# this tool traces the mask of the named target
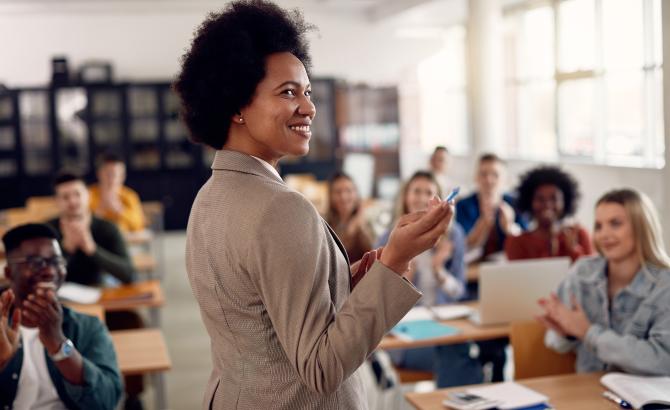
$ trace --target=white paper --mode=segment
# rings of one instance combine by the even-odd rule
[[[501,410],[532,406],[548,402],[548,397],[538,393],[524,386],[514,382],[505,382],[481,387],[468,389],[467,392],[473,394],[489,399],[502,402],[498,407]]]
[[[101,294],[101,290],[96,287],[91,287],[69,282],[64,282],[57,293],[60,298],[68,300],[72,302],[84,304],[94,304],[99,301]]]
[[[474,310],[470,307],[463,305],[444,305],[440,306],[433,306],[431,309],[433,313],[436,320],[451,320],[470,316]]]
[[[399,323],[411,321],[423,320],[427,320],[434,319],[434,316],[430,309],[426,307],[420,306],[419,307],[415,307],[410,310],[399,322]]]

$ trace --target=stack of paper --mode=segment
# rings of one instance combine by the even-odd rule
[[[476,387],[465,390],[466,394],[472,397],[478,397],[479,400],[471,399],[469,404],[461,404],[456,396],[450,395],[443,403],[445,406],[459,410],[481,410],[495,408],[502,410],[521,410],[519,409],[530,410],[549,409],[547,397],[517,383],[511,382],[504,382],[480,387]]]

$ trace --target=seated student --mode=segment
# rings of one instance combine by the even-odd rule
[[[46,224],[27,224],[13,228],[2,237],[8,258],[4,273],[11,283],[10,289],[0,295],[0,404],[1,408],[32,409],[115,409],[122,393],[122,384],[113,344],[107,329],[97,318],[77,313],[61,305],[55,295],[66,275],[66,268],[57,239],[57,233]]]
[[[97,172],[98,184],[90,187],[90,210],[98,217],[114,223],[124,232],[133,232],[143,230],[146,224],[139,196],[134,190],[124,185],[126,174],[126,167],[121,158],[113,154],[105,154],[101,159]]]
[[[346,174],[341,172],[335,174],[331,179],[329,185],[329,207],[328,212],[325,218],[328,223],[335,232],[345,247],[348,257],[352,262],[360,260],[364,254],[372,249],[373,242],[372,235],[366,225],[363,216],[363,212],[357,189],[352,179]]]
[[[549,329],[544,340],[547,346],[559,352],[577,351],[576,371],[583,372],[618,370],[637,374],[670,376],[670,259],[666,253],[657,214],[651,202],[645,195],[630,189],[609,191],[598,200],[595,212],[594,242],[599,255],[578,260],[556,293],[539,302],[545,313],[538,318]]]
[[[90,286],[104,286],[112,282],[130,283],[135,280],[136,275],[120,230],[112,223],[92,215],[88,206],[88,191],[82,178],[73,174],[63,173],[57,177],[54,185],[55,195],[59,216],[48,223],[61,235],[61,245],[67,264],[68,276],[66,280]],[[135,311],[106,312],[106,322],[109,330],[132,329],[144,327],[142,319]],[[143,389],[142,376],[126,376],[126,394],[125,409],[143,408],[139,396]]]
[[[442,192],[446,194],[447,192],[455,187],[448,174],[449,158],[449,150],[444,146],[436,146],[429,160],[429,165],[430,169],[441,188]]]
[[[465,289],[465,235],[459,224],[454,221],[450,227],[447,235],[440,240],[434,249],[429,250],[415,257],[406,276],[423,294],[417,305],[430,306],[458,301],[464,295]],[[471,343],[453,345],[403,350],[390,352],[394,364],[403,368],[418,370],[434,371],[437,376],[437,387],[482,383],[481,365],[477,359],[471,357]],[[405,214],[425,210],[432,197],[441,197],[441,191],[438,183],[432,173],[419,171],[410,178],[401,191],[396,212],[396,219]],[[386,232],[379,240],[377,245],[382,246],[386,244],[390,232]]]
[[[584,255],[588,255],[592,253],[591,241],[588,232],[580,225],[567,223],[566,219],[575,213],[579,194],[577,181],[571,176],[557,167],[549,166],[541,166],[530,171],[521,177],[521,182],[517,189],[518,193],[517,208],[519,212],[531,215],[534,228],[517,236],[508,237],[505,243],[505,252],[508,259],[512,260],[568,256],[574,261]]]
[[[104,284],[104,272],[123,283],[131,283],[135,278],[135,272],[122,235],[117,227],[112,223],[92,215],[88,207],[89,201],[88,191],[82,178],[76,175],[68,173],[62,173],[56,179],[54,185],[56,203],[59,213],[57,218],[49,222],[62,237],[61,244],[69,272],[67,280],[86,285],[99,286]]]
[[[479,158],[475,179],[479,191],[456,202],[456,220],[461,224],[467,235],[467,247],[470,253],[477,252],[479,261],[486,260],[503,251],[506,238],[512,236],[520,234],[522,229],[526,230],[526,222],[522,215],[514,211],[514,199],[511,195],[503,193],[503,184],[505,177],[505,162],[494,154],[484,154]],[[492,363],[492,374],[491,381],[495,382],[502,381],[506,356],[505,350],[508,343],[506,339],[497,339],[479,342],[481,363]],[[476,289],[471,292],[476,294]]]
[[[504,249],[504,243],[507,236],[518,235],[526,226],[524,218],[514,211],[514,197],[502,192],[505,170],[505,164],[496,154],[484,154],[479,158],[476,179],[478,191],[456,202],[456,219],[467,235],[467,245],[469,250],[481,248],[481,259],[484,260],[490,255],[500,252]]]

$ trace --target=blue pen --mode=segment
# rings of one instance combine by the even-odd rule
[[[460,187],[456,187],[451,191],[445,200],[445,202],[448,202],[454,199],[458,194],[460,190]]]
[[[633,407],[631,404],[609,391],[606,391],[602,393],[603,397],[604,397],[614,402],[619,405],[620,408],[629,409],[633,409]]]

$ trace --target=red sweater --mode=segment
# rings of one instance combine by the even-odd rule
[[[592,244],[588,233],[584,228],[579,225],[563,228],[558,235],[558,246],[552,249],[550,237],[546,236],[545,233],[537,230],[527,232],[515,237],[508,237],[505,242],[505,252],[509,260],[530,259],[552,257],[569,256],[573,262],[581,256],[592,254],[593,250]],[[570,247],[568,239],[571,235],[574,239],[571,241],[575,244]]]

